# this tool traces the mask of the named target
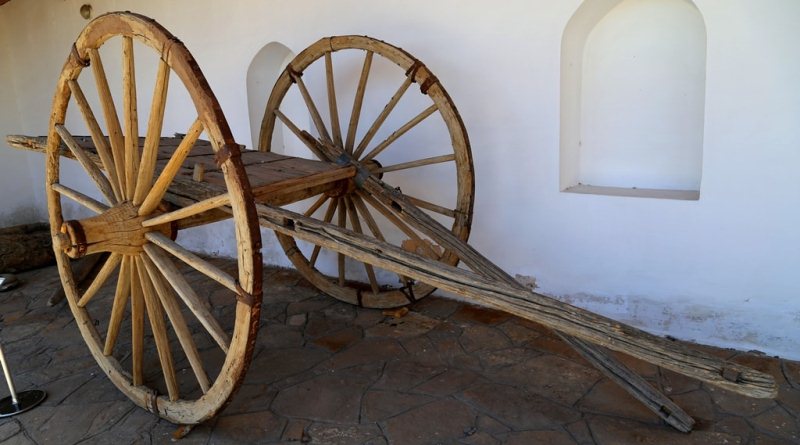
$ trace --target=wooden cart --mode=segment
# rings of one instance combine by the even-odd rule
[[[110,13],[89,22],[72,47],[57,84],[47,137],[8,136],[11,146],[46,153],[46,193],[59,273],[72,311],[82,335],[102,370],[134,403],[172,422],[189,425],[212,418],[226,405],[241,382],[252,358],[262,301],[261,226],[273,230],[289,259],[306,279],[327,294],[349,303],[378,309],[408,305],[440,288],[479,304],[505,311],[550,327],[585,358],[674,427],[689,432],[694,422],[684,411],[609,354],[606,347],[717,386],[752,397],[775,398],[777,390],[772,376],[686,348],[676,343],[530,291],[468,245],[473,205],[473,166],[466,131],[453,102],[437,78],[420,61],[397,47],[363,36],[326,37],[298,54],[280,75],[266,106],[257,152],[242,150],[233,138],[219,104],[193,57],[181,42],[153,20],[131,13]],[[449,149],[391,165],[381,159],[402,135],[433,115],[438,117],[449,142]],[[359,132],[361,109],[372,66],[379,58],[391,63],[403,80],[376,120]],[[235,240],[236,270],[195,254],[181,245],[181,233],[224,220],[233,222],[212,225]],[[393,173],[419,170],[448,172],[451,203],[435,203],[423,193],[412,196],[391,185]],[[332,59],[346,53],[355,53],[357,85],[349,118],[340,121]],[[185,135],[167,139],[160,135],[177,78],[196,114]],[[381,141],[373,140],[401,97],[418,93],[429,105]],[[158,66],[152,99],[147,106],[138,107],[136,60],[149,55]],[[309,150],[309,160],[270,152],[275,128],[297,138]],[[317,66],[327,84],[327,120],[312,98],[302,74]],[[298,89],[307,110],[309,129],[287,117],[280,108],[288,90]],[[82,285],[72,272],[75,259],[91,255],[101,256],[96,276]],[[122,70],[119,89],[111,88],[101,58],[118,58],[120,41]],[[85,193],[70,185],[79,170],[63,157],[76,159],[97,190]],[[89,137],[74,136],[68,127],[83,127]],[[139,135],[140,115],[147,119],[145,137]],[[110,298],[96,297],[106,284]],[[67,107],[75,103],[72,121]],[[176,108],[185,115],[186,105]]]

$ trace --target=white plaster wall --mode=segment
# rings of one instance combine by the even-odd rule
[[[266,43],[278,41],[295,53],[324,35],[352,33],[371,35],[400,45],[420,58],[437,74],[457,104],[470,134],[478,177],[472,243],[510,273],[535,277],[541,291],[661,334],[800,358],[800,285],[796,279],[800,258],[800,182],[796,174],[800,159],[800,56],[796,47],[800,37],[800,3],[794,1],[696,0],[707,30],[706,105],[701,200],[682,201],[571,194],[559,192],[559,94],[561,37],[566,24],[580,1],[508,1],[501,4],[473,1],[243,1],[235,2],[142,0],[96,2],[95,12],[130,9],[154,17],[184,41],[196,57],[216,93],[239,142],[251,141],[246,85],[247,71],[254,56]],[[14,0],[0,8],[0,119],[0,130],[44,134],[54,82],[73,40],[85,22],[78,14],[79,1]],[[34,202],[36,215],[44,214],[42,160],[0,149],[2,208]],[[271,238],[265,237],[265,258],[271,262],[284,261]],[[222,240],[210,239],[200,247],[225,254]],[[0,224],[14,218],[0,212]]]
[[[33,189],[43,183],[43,178],[37,185],[35,179],[43,176],[32,174],[29,166],[39,161],[38,156],[33,154],[3,150],[0,161],[0,226],[6,226],[46,220],[46,216],[42,205]],[[12,61],[9,42],[11,41],[8,27],[0,25],[0,80],[0,134],[18,133],[23,131],[23,126],[17,103],[18,99],[16,73]],[[0,24],[2,24],[2,13],[0,13]],[[0,142],[0,146],[5,147],[4,142]]]
[[[580,141],[577,147],[569,147],[580,151],[579,183],[599,186],[630,187],[657,189],[699,190],[702,159],[705,90],[706,38],[702,17],[689,0],[628,0],[615,5],[590,31],[585,44],[580,88],[565,83],[562,71],[562,95],[579,93],[581,105],[574,118],[580,120]]]

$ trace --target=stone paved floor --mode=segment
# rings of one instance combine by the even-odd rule
[[[800,443],[800,364],[728,350],[703,349],[773,374],[781,386],[778,401],[747,399],[629,358],[626,362],[670,396],[699,422],[694,432],[687,435],[672,430],[542,328],[519,319],[434,296],[421,301],[404,318],[385,317],[381,311],[356,308],[331,299],[310,288],[292,271],[267,269],[263,321],[254,360],[245,383],[230,406],[217,419],[195,428],[182,442],[186,444],[259,443],[370,444],[594,444],[763,444]],[[20,389],[43,388],[50,394],[42,406],[16,417],[0,420],[0,442],[17,444],[128,443],[167,443],[176,426],[154,417],[125,399],[98,369],[84,345],[66,305],[47,307],[46,300],[59,283],[54,267],[19,275],[26,284],[17,290],[0,294],[1,337]]]

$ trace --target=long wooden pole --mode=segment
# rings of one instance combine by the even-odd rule
[[[478,271],[491,279],[503,282],[520,290],[526,290],[523,286],[471,247],[456,237],[448,230],[428,215],[417,208],[414,201],[409,199],[397,190],[388,186],[374,176],[370,176],[360,186],[366,190],[360,192],[365,198],[381,202],[389,208],[398,209],[401,217],[434,239],[445,247],[455,252],[463,262],[474,271]],[[572,346],[587,360],[666,421],[681,431],[690,431],[695,421],[664,395],[660,393],[645,380],[630,370],[599,346],[556,330],[557,334],[566,342]],[[329,160],[341,162],[341,150],[330,145],[314,141],[305,131],[302,137],[310,143],[314,143]],[[369,195],[374,194],[375,198]]]
[[[443,264],[399,248],[330,224],[326,224],[290,211],[259,204],[257,208],[261,225],[293,237],[316,244],[378,267],[384,268],[466,297],[483,305],[517,315],[595,344],[626,353],[671,370],[750,397],[773,398],[778,394],[773,376],[696,351],[691,350],[679,344],[565,303],[479,274]]]

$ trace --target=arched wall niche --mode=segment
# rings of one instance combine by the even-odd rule
[[[562,40],[561,87],[560,186],[561,191],[596,194],[696,200],[699,196],[701,178],[705,104],[706,36],[705,24],[699,10],[690,0],[585,0],[566,25]]]
[[[278,42],[271,42],[262,47],[252,60],[248,68],[246,82],[248,107],[252,144],[251,148],[257,148],[261,124],[264,114],[268,98],[277,79],[288,63],[295,57],[295,53],[286,46]],[[284,129],[282,125],[276,125],[271,146],[272,151],[283,154],[292,154],[300,143],[297,138],[284,136]],[[308,117],[303,104],[290,97],[284,102],[284,112],[293,116],[297,114],[302,115],[307,121]]]

